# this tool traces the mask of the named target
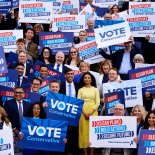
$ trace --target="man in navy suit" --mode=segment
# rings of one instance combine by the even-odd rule
[[[134,64],[133,59],[136,54],[142,54],[141,50],[138,48],[134,42],[133,38],[132,39],[131,37],[129,41],[124,43],[125,47],[125,49],[121,49],[117,51],[116,52],[111,54],[107,54],[106,52],[101,49],[99,52],[105,59],[109,59],[112,60],[113,67],[117,68],[119,72],[120,76],[122,80],[127,80],[129,79],[128,72],[130,70],[134,68]]]
[[[15,135],[18,135],[20,131],[21,128],[22,118],[27,116],[27,113],[29,109],[30,105],[30,103],[23,100],[24,96],[24,89],[21,87],[15,87],[14,92],[14,99],[9,100],[5,102],[4,106],[4,110],[5,109],[9,119],[12,125],[12,128]]]
[[[22,74],[24,74],[24,70],[25,70],[24,64],[20,63],[16,64],[16,65],[15,69],[19,72],[18,73],[17,86],[22,86],[23,84],[27,84],[28,83],[28,79]]]
[[[62,51],[58,51],[55,56],[55,63],[52,63],[51,66],[52,68],[62,73],[64,73],[66,69],[66,68],[63,64],[65,57],[64,53]]]

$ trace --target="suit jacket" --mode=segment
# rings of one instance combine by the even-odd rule
[[[62,65],[62,73],[64,73],[67,68],[66,66]],[[52,64],[48,65],[54,69],[55,63],[50,63]]]
[[[109,59],[112,60],[113,67],[117,68],[119,70],[121,66],[123,56],[124,52],[124,49],[121,49],[112,54],[108,54],[101,49],[99,52],[105,59]],[[133,47],[130,52],[130,63],[132,67],[133,68],[134,68],[134,64],[133,59],[136,54],[142,54],[142,53],[140,49],[135,46],[137,45],[133,45]]]
[[[65,81],[63,82],[62,82],[60,86],[60,90],[59,93],[66,95],[66,81]],[[78,86],[76,82],[73,82],[75,89],[76,95],[77,97],[78,90]]]
[[[20,119],[18,110],[18,106],[16,101],[15,99],[11,99],[11,100],[6,101],[4,107],[5,110],[12,125],[13,130],[15,128],[20,131],[21,126],[20,125]],[[28,109],[29,111],[30,103],[23,100],[23,117],[26,117],[27,115]]]

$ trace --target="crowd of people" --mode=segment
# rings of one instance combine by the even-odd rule
[[[81,148],[84,155],[94,155],[94,149],[90,147],[89,138],[89,120],[90,116],[105,116],[105,104],[103,88],[103,83],[121,82],[124,80],[129,80],[129,70],[134,69],[137,63],[142,64],[144,63],[151,64],[155,63],[155,53],[154,55],[155,44],[150,42],[150,36],[136,38],[130,37],[128,42],[124,42],[124,49],[120,49],[109,54],[108,55],[104,49],[99,49],[99,54],[103,56],[103,61],[95,64],[90,64],[80,59],[78,50],[74,46],[74,45],[87,42],[87,38],[88,30],[94,30],[95,26],[95,21],[93,18],[89,18],[87,22],[87,29],[80,31],[78,36],[74,36],[74,41],[73,45],[70,49],[68,55],[65,55],[62,51],[58,51],[55,55],[49,47],[40,47],[39,42],[39,32],[52,32],[52,21],[50,24],[32,23],[19,23],[19,8],[12,9],[8,15],[0,14],[0,30],[17,30],[22,29],[24,33],[24,38],[16,39],[16,44],[17,48],[14,52],[18,55],[18,62],[14,63],[8,64],[8,69],[14,69],[18,71],[17,85],[14,89],[14,94],[13,99],[7,100],[5,103],[0,99],[0,129],[12,128],[14,136],[22,138],[21,127],[23,117],[46,119],[46,114],[45,109],[48,105],[46,102],[46,96],[41,95],[39,102],[31,104],[24,100],[24,93],[28,90],[24,90],[23,86],[30,83],[31,87],[30,92],[38,93],[44,79],[50,76],[48,73],[48,68],[51,67],[65,76],[65,80],[61,82],[61,79],[53,79],[48,86],[51,92],[59,93],[84,100],[84,104],[79,122],[79,127],[68,126],[67,135],[66,145],[64,153],[53,152],[49,152],[42,150],[37,150],[23,149],[22,152],[25,155],[66,154],[79,155]],[[136,135],[134,140],[138,145],[139,139],[139,134],[142,129],[155,130],[155,95],[147,91],[143,94],[143,106],[139,103],[130,109],[126,110],[124,106],[120,103],[115,105],[114,110],[114,116],[121,116],[128,115],[137,117],[137,138]],[[138,155],[138,149],[103,148],[100,152],[103,155]],[[122,6],[114,5],[106,12],[102,18],[105,20],[112,20],[112,15],[129,9],[129,2],[124,2]],[[39,69],[39,75],[29,80],[29,76],[34,72],[33,64],[38,60],[43,63]],[[78,15],[77,10],[72,9],[69,14]],[[84,2],[92,6],[92,0],[85,0]],[[72,67],[77,67],[79,68],[79,72],[75,73]],[[91,71],[99,73],[99,75],[96,79]],[[5,53],[6,60],[10,53]],[[136,46],[139,41],[141,46]],[[39,53],[39,49],[42,49],[40,55]],[[71,66],[71,68],[65,66]]]

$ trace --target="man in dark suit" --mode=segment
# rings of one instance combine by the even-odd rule
[[[66,65],[65,67],[63,64],[65,57],[64,53],[62,51],[58,51],[55,56],[55,63],[52,63],[51,66],[52,68],[62,73],[64,73],[66,69]]]
[[[66,68],[65,72],[64,72],[66,80],[65,81],[61,83],[60,88],[60,89],[59,93],[69,96],[74,97],[78,96],[77,95],[78,88],[77,83],[76,84],[73,80],[74,78],[74,74],[73,70],[69,69],[71,68]]]
[[[23,84],[27,84],[28,83],[28,79],[25,77],[24,77],[23,73],[24,75],[24,71],[25,69],[24,64],[20,63],[17,63],[15,68],[18,72],[17,86],[22,86]]]
[[[62,83],[61,82],[60,89],[59,93],[61,93],[68,96],[73,97],[75,97],[76,98],[78,90],[77,85],[77,83],[73,82],[74,76],[74,72],[70,68],[66,68],[65,72],[64,72],[66,80]],[[79,150],[78,149],[78,128],[73,126],[68,126],[67,137],[67,141],[66,148],[65,152],[68,153],[72,153],[72,155],[78,155]]]
[[[9,119],[12,125],[12,128],[15,135],[18,135],[20,131],[21,128],[22,118],[27,116],[27,113],[29,109],[30,105],[31,104],[23,100],[24,96],[24,91],[22,87],[16,87],[14,90],[14,99],[9,100],[5,102],[4,107],[4,108],[6,111]]]
[[[122,80],[127,80],[129,79],[128,72],[130,70],[134,68],[134,64],[133,59],[136,54],[142,54],[141,50],[138,48],[134,42],[133,38],[132,39],[131,37],[129,41],[124,43],[125,47],[125,49],[121,49],[117,51],[116,52],[111,54],[107,54],[106,52],[101,49],[99,52],[105,59],[109,59],[112,60],[113,67],[117,68],[119,72],[120,76]]]

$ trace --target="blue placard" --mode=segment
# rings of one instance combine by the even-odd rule
[[[14,91],[13,88],[8,87],[4,86],[1,86],[0,84],[0,97],[2,101],[2,102],[4,106],[5,101],[12,99],[13,99],[14,95]]]
[[[4,53],[4,51],[3,47],[0,46],[0,74],[4,73],[8,73],[7,64],[6,66],[6,61]]]
[[[19,8],[19,0],[13,0],[13,8]]]
[[[43,150],[56,151],[63,152],[64,150],[65,145],[63,139],[66,138],[67,126],[69,124],[65,121],[61,121],[45,119],[26,118],[23,118],[22,126],[21,131],[24,135],[20,143],[21,148],[26,148],[30,149]]]
[[[124,109],[125,107],[125,102],[124,91],[118,91],[120,92],[108,93],[104,94],[105,102],[105,109],[106,115],[111,115],[112,117],[114,113],[113,110],[116,104],[120,103],[124,105]]]
[[[155,94],[155,66],[150,66],[152,67],[147,67],[143,68],[135,69],[129,71],[129,75],[130,79],[140,79],[142,84],[143,94],[147,91],[151,93],[151,94]]]
[[[9,9],[13,8],[12,7],[12,0],[0,0],[0,11],[1,15],[3,13],[8,13]]]
[[[25,92],[24,100],[30,103],[39,102],[40,102],[41,95],[33,92]]]
[[[115,20],[95,20],[95,28],[100,28],[105,26],[112,25],[124,22],[125,21]]]
[[[84,101],[79,99],[67,96],[62,94],[56,93],[49,91],[47,97],[46,96],[46,101],[48,104],[48,108],[46,110],[48,119],[57,119],[61,120],[68,121],[68,124],[74,126],[78,126],[80,117],[81,115],[84,102]]]
[[[153,130],[141,129],[140,132],[140,136],[138,150],[138,155],[154,155],[155,153],[155,131]]]
[[[58,51],[62,51],[65,55],[68,55],[70,47],[71,48],[73,44],[73,32],[42,32],[40,33],[39,34],[39,45],[42,47],[48,47],[52,50],[52,54],[56,54]]]
[[[93,12],[95,12],[97,16],[102,17],[103,17],[106,12],[109,12],[109,8],[102,8],[92,5],[91,6],[93,10]],[[80,11],[88,4],[86,3],[80,3]]]
[[[0,77],[0,85],[1,85],[13,88],[16,86],[17,82],[18,75],[18,71],[13,69],[8,69],[8,73],[4,74],[1,74]]]
[[[87,33],[87,36],[86,41],[90,41],[95,40],[95,34],[94,30],[92,30],[86,29]]]

